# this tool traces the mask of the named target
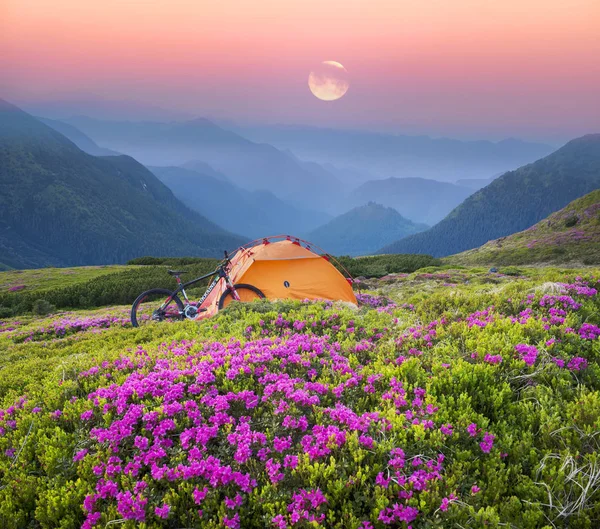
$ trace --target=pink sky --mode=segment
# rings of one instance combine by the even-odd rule
[[[588,132],[600,132],[600,0],[268,0],[159,0],[0,0],[0,96],[21,104],[42,100],[62,99],[76,93],[109,99],[138,101],[195,115],[209,115],[245,121],[303,123],[324,126],[346,126],[475,137],[519,136],[533,138],[566,138]],[[337,60],[347,68],[351,79],[350,91],[340,101],[326,103],[313,98],[306,84],[311,67],[323,60]]]

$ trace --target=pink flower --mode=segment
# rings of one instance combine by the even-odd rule
[[[558,367],[563,368],[564,368],[565,364],[564,360],[561,359],[557,357],[553,357],[552,360]]]
[[[440,430],[443,434],[448,436],[452,435],[453,431],[453,426],[450,424],[445,424],[447,425],[442,425],[440,428]]]
[[[88,449],[84,449],[82,450],[77,452],[73,458],[73,461],[79,461],[83,459],[87,454],[88,453]]]
[[[453,494],[451,494],[447,497],[443,498],[440,506],[440,510],[445,512],[446,511],[447,511],[449,506],[451,502],[457,499],[457,497]]]
[[[372,449],[374,446],[374,441],[371,436],[364,435],[360,435],[359,438],[359,443],[369,449]]]
[[[569,362],[567,366],[569,370],[574,371],[579,371],[583,369],[587,368],[588,363],[586,359],[581,357],[573,357]]]
[[[517,344],[514,349],[521,355],[521,359],[529,366],[533,365],[537,359],[538,351],[536,347],[525,344]]]
[[[285,529],[287,528],[287,524],[284,516],[280,514],[276,516],[271,520],[277,529]]]
[[[476,484],[471,487],[471,494],[474,495],[478,493],[481,489]]]
[[[162,507],[155,507],[154,511],[155,513],[159,518],[166,519],[168,518],[170,511],[170,505],[165,503]]]
[[[205,499],[208,492],[208,487],[204,487],[201,491],[196,487],[192,493],[195,504],[199,504]]]
[[[94,513],[89,513],[81,527],[81,529],[92,529],[99,522],[102,515],[102,513],[98,512]]]
[[[600,337],[600,327],[588,323],[584,323],[579,331],[581,338],[589,340],[593,340]]]
[[[503,360],[501,355],[494,355],[486,354],[484,358],[484,361],[490,364],[500,364]]]
[[[471,437],[475,437],[477,435],[478,429],[476,424],[475,423],[471,423],[467,428],[467,431]]]
[[[491,451],[495,437],[493,434],[486,432],[484,435],[483,441],[481,443],[480,441],[480,446],[481,450],[485,453],[489,453]]]
[[[227,508],[232,510],[242,505],[243,504],[243,500],[242,495],[238,494],[232,499],[228,497],[225,497],[224,503]]]
[[[381,471],[376,477],[375,481],[376,485],[377,485],[383,488],[387,488],[391,479],[392,478],[384,478],[384,475]]]
[[[239,514],[236,513],[233,517],[224,516],[223,519],[223,525],[228,528],[231,529],[239,529],[240,525],[240,518]]]
[[[298,456],[292,455],[286,455],[284,458],[284,462],[283,464],[284,468],[290,468],[291,470],[295,469],[298,465]]]

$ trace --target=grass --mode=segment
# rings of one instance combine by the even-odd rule
[[[41,293],[48,290],[67,287],[85,282],[95,278],[131,269],[136,267],[121,265],[105,265],[103,266],[94,266],[63,268],[51,268],[4,271],[0,273],[0,293],[8,293],[12,288],[24,286],[23,291]]]
[[[600,297],[596,292],[600,269],[509,267],[492,274],[485,268],[450,268],[445,266],[363,280],[358,310],[336,303],[287,301],[234,304],[211,320],[130,328],[127,305],[58,312],[42,318],[28,314],[0,320],[0,526],[7,529],[27,527],[150,527],[309,527],[320,528],[449,527],[546,529],[550,527],[591,528],[600,525],[600,475],[596,475],[600,418]],[[177,469],[196,458],[211,468],[194,476],[162,476],[163,469]],[[261,441],[249,444],[250,459],[238,452],[246,423]],[[132,474],[124,468],[150,453],[145,442],[164,450]],[[140,405],[150,421],[152,425],[134,418]],[[190,443],[185,440],[196,427],[204,433]],[[294,420],[306,420],[304,430],[288,426]],[[127,493],[141,489],[131,508]],[[236,471],[239,483],[221,477]],[[250,486],[242,484],[245,474],[256,482]],[[213,437],[207,436],[212,423],[218,424]],[[318,442],[323,427],[330,433]],[[425,479],[425,489],[414,484]]]

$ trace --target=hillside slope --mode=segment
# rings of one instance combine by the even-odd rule
[[[96,157],[84,153],[62,135],[12,105],[0,100],[0,261],[6,266],[17,268],[52,265],[57,266],[88,264],[118,263],[139,255],[172,254],[219,255],[223,249],[236,246],[244,240],[228,232],[188,209],[150,171],[128,156]]]
[[[489,242],[478,248],[448,257],[449,262],[465,265],[496,264],[558,263],[575,262],[586,264],[600,264],[600,188],[576,200],[524,231]]]
[[[427,231],[408,237],[381,249],[379,253],[425,253],[437,256],[445,256],[474,248],[494,239],[512,234],[525,229],[565,206],[571,201],[588,193],[600,186],[600,134],[591,134],[573,140],[554,153],[536,162],[506,173],[468,198],[444,219]]]
[[[134,157],[146,165],[159,166],[177,166],[197,160],[207,163],[215,169],[222,172],[234,183],[240,187],[250,190],[266,189],[285,199],[289,198],[297,203],[309,200],[314,204],[326,207],[329,202],[328,196],[337,192],[341,185],[337,178],[324,170],[317,175],[303,167],[292,157],[268,144],[253,142],[233,132],[223,129],[207,119],[199,119],[183,122],[127,122],[103,121],[80,117],[66,121],[78,128],[101,144]]]
[[[351,206],[360,206],[372,201],[395,209],[403,216],[415,222],[420,222],[432,225],[444,218],[448,213],[472,193],[472,189],[445,182],[420,178],[389,178],[382,180],[372,180],[361,185],[350,194],[349,201]]]
[[[353,256],[371,254],[383,245],[404,236],[427,229],[425,224],[416,224],[400,215],[396,210],[371,202],[366,205],[355,208],[348,212],[335,218],[326,224],[314,230],[307,235],[308,239],[328,252],[337,255],[348,255]]]
[[[37,117],[38,120],[60,133],[76,145],[78,148],[87,153],[96,156],[117,156],[122,154],[118,152],[98,146],[89,136],[88,136],[74,126],[58,120]]]
[[[270,192],[265,190],[247,191],[225,180],[195,171],[179,167],[150,167],[151,171],[159,177],[184,204],[227,229],[236,232],[242,232],[252,238],[258,238],[281,233],[294,235],[304,233],[329,220],[326,214],[298,208],[283,201]]]
[[[61,528],[118,529],[232,528],[249,529],[407,529],[459,528],[480,529],[591,529],[599,527],[600,498],[594,476],[598,468],[600,293],[600,268],[565,270],[526,267],[518,277],[475,270],[428,269],[357,282],[359,307],[316,300],[264,300],[254,303],[232,303],[210,320],[166,323],[153,322],[136,329],[129,322],[129,305],[89,310],[54,311],[51,315],[22,314],[28,307],[16,307],[15,317],[3,315],[0,322],[0,408],[1,445],[0,528],[5,529]],[[73,288],[93,305],[105,292],[120,295],[158,266],[142,266],[79,283]],[[51,304],[58,296],[59,288],[43,293]]]

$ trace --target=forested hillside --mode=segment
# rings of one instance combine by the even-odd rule
[[[401,215],[394,209],[371,202],[364,206],[355,208],[346,213],[335,218],[326,224],[310,232],[308,239],[330,253],[337,255],[367,255],[372,253],[382,246],[401,237],[427,229],[427,225],[414,223]]]
[[[479,246],[493,239],[509,235],[525,229],[565,206],[571,201],[600,187],[600,134],[591,134],[573,140],[554,153],[536,162],[506,173],[468,198],[443,220],[429,230],[398,241],[381,249],[379,253],[426,253],[438,256],[445,256]]]
[[[117,263],[144,254],[163,255],[168,254],[219,255],[224,248],[236,247],[244,240],[228,232],[188,209],[148,170],[132,158],[125,156],[97,157],[86,154],[63,136],[10,104],[0,101],[0,262],[6,267],[20,268],[52,265],[59,266],[84,264]]]
[[[491,264],[563,263],[600,264],[600,188],[572,202],[562,209],[524,231],[505,237],[491,241],[480,247],[448,258],[451,262],[466,265]]]

